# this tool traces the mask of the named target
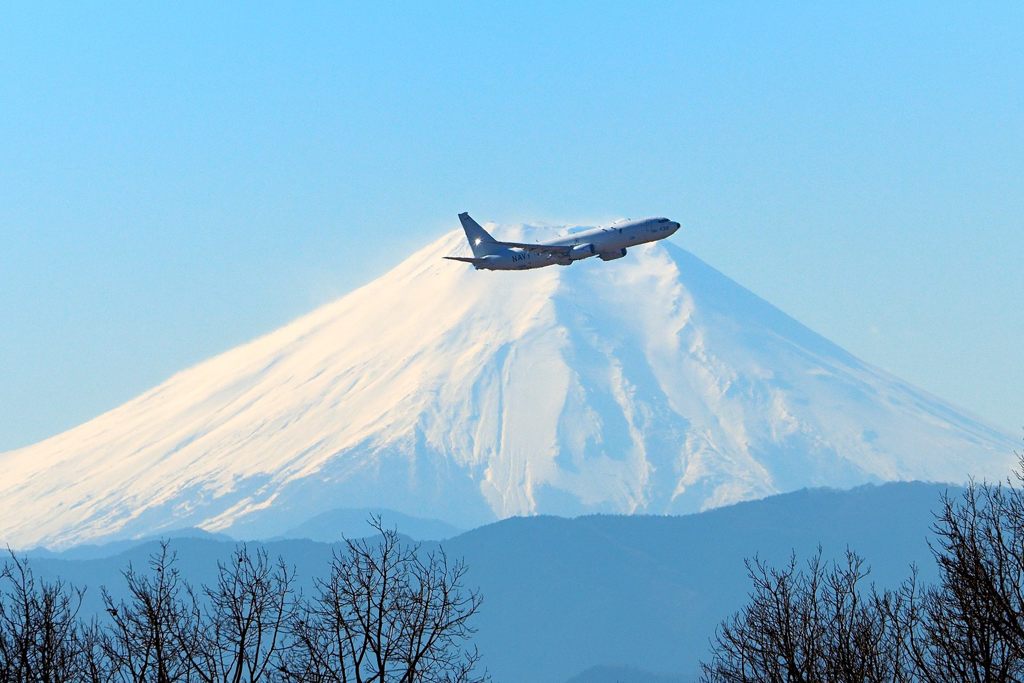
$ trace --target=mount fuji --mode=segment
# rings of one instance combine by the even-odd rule
[[[63,434],[0,456],[0,541],[19,548],[41,543],[52,547],[149,535],[190,526],[247,538],[268,538],[335,508],[382,507],[467,527],[514,515],[606,513],[685,513],[812,486],[848,487],[887,480],[964,481],[968,476],[1002,478],[1012,467],[1017,440],[849,354],[770,305],[686,251],[665,242],[634,248],[625,259],[514,273],[479,272],[440,259],[466,250],[462,232],[453,232],[430,244],[377,280],[271,333],[182,372],[135,399]],[[520,240],[535,237],[523,227]]]

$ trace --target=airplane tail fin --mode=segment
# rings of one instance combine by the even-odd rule
[[[479,225],[476,221],[471,218],[467,212],[459,213],[459,218],[474,256],[478,258],[484,256],[494,253],[499,245],[490,234]]]

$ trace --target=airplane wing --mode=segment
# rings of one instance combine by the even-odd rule
[[[510,242],[497,242],[503,246],[517,248],[528,252],[559,257],[567,256],[571,253],[572,246],[560,246]]]

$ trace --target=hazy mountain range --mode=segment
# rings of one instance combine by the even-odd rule
[[[919,564],[923,581],[936,577],[926,540],[945,485],[896,483],[843,491],[823,490],[799,491],[685,516],[589,516],[573,519],[545,516],[509,519],[467,532],[442,543],[451,556],[464,558],[469,566],[468,582],[481,590],[485,601],[474,623],[479,630],[474,641],[496,683],[613,683],[674,683],[693,680],[717,623],[744,603],[749,588],[743,561],[754,554],[774,563],[784,563],[794,550],[800,558],[810,557],[820,543],[827,558],[840,556],[848,546],[862,554],[872,569],[870,579],[883,586],[895,586],[908,576],[911,562]],[[157,543],[151,541],[127,546],[118,544],[90,549],[89,559],[80,559],[80,550],[31,558],[33,568],[44,577],[59,575],[79,586],[88,586],[84,616],[100,611],[99,586],[107,585],[117,597],[124,588],[120,572],[130,562],[142,569]],[[217,560],[227,560],[234,542],[193,535],[170,542],[183,575],[196,584],[213,582]],[[296,568],[300,587],[309,593],[311,577],[324,573],[335,545],[302,540],[265,542],[271,556],[280,555]]]

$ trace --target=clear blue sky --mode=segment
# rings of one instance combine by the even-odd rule
[[[0,451],[33,442],[112,408],[188,365],[263,333],[375,277],[415,248],[457,226],[455,214],[468,208],[480,220],[572,222],[637,215],[668,215],[685,225],[672,239],[850,351],[1019,435],[1024,416],[1024,3],[1008,3],[331,3],[200,3],[4,4],[0,19]]]

